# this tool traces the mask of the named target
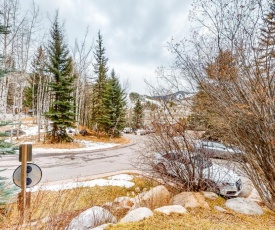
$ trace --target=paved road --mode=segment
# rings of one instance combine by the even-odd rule
[[[128,134],[125,136],[129,138],[133,141],[133,144],[118,148],[86,152],[69,152],[65,153],[37,154],[33,156],[33,163],[39,165],[42,170],[43,174],[41,182],[50,182],[81,178],[82,177],[90,177],[101,174],[124,170],[133,170],[137,169],[134,165],[134,161],[137,155],[137,151],[141,149],[141,144],[144,137]],[[14,170],[21,164],[18,160],[18,155],[14,156],[10,156],[4,155],[0,160],[0,169],[6,168],[5,172],[0,172],[0,176],[6,176],[11,181]]]

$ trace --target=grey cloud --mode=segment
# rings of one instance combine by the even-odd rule
[[[185,35],[187,25],[180,21],[177,25],[174,21],[179,21],[181,17],[186,20],[192,0],[76,0],[36,0],[35,2],[41,7],[41,11],[45,16],[47,11],[53,17],[55,10],[59,7],[60,19],[65,21],[65,27],[67,36],[70,44],[73,44],[76,37],[80,40],[82,40],[88,25],[90,29],[89,37],[90,45],[94,39],[96,39],[99,28],[102,34],[107,57],[109,58],[110,68],[117,68],[111,63],[120,64],[131,66],[135,66],[135,71],[139,68],[151,69],[150,74],[159,66],[164,65],[168,65],[172,58],[168,55],[165,45],[175,34],[181,38]],[[22,5],[30,0],[21,0]],[[124,72],[117,73],[123,78]],[[105,20],[100,21],[101,17]]]

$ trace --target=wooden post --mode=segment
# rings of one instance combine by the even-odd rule
[[[22,158],[21,167],[21,208],[22,212],[21,213],[23,221],[24,224],[25,222],[25,218],[26,200],[26,187],[27,169],[27,157],[28,149],[27,145],[22,145],[22,150],[21,154]]]

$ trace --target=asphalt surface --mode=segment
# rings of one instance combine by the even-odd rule
[[[137,157],[144,147],[143,143],[147,138],[147,136],[141,136],[129,134],[124,135],[131,140],[130,144],[122,145],[107,149],[95,150],[87,151],[83,150],[79,151],[73,150],[60,153],[40,153],[33,155],[33,160],[31,163],[37,164],[42,170],[42,178],[39,184],[47,183],[48,184],[57,184],[70,181],[77,181],[94,179],[121,173],[133,172],[140,173],[137,163]],[[6,177],[9,182],[13,183],[13,174],[17,167],[21,165],[18,155],[5,155],[0,158],[0,170],[5,169],[5,171],[0,171],[0,177]],[[253,187],[251,183],[241,171],[238,165],[233,162],[229,163],[222,160],[213,160],[215,162],[233,170],[241,176],[244,188],[242,192],[242,196],[247,197],[251,192]]]
[[[107,149],[88,151],[84,151],[78,152],[75,150],[62,153],[49,153],[37,154],[33,156],[33,160],[31,163],[37,164],[42,169],[42,178],[40,182],[54,182],[71,180],[75,180],[83,178],[91,178],[97,175],[111,174],[115,172],[122,171],[126,172],[127,171],[137,170],[135,163],[135,159],[137,155],[137,152],[141,150],[142,141],[145,137],[130,134],[124,135],[130,139],[131,139],[131,143],[126,145],[122,145],[118,147]],[[0,169],[6,168],[6,171],[0,172],[0,176],[8,177],[8,180],[12,181],[13,172],[21,164],[18,159],[18,155],[4,155],[0,160]]]

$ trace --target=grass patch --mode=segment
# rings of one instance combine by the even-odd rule
[[[73,218],[83,211],[94,206],[101,206],[107,202],[111,202],[116,198],[122,196],[135,196],[137,192],[136,188],[144,189],[148,190],[156,184],[142,177],[137,176],[132,179],[136,186],[129,188],[114,186],[100,186],[79,188],[59,191],[58,192],[50,191],[41,191],[32,193],[31,202],[30,206],[26,215],[27,217],[27,224],[23,226],[18,207],[16,203],[8,204],[5,208],[1,210],[2,216],[2,223],[0,220],[0,229],[9,229],[7,228],[16,229],[64,229],[70,222]]]
[[[37,148],[48,148],[65,149],[73,149],[86,147],[84,145],[78,142],[61,143],[54,143],[56,144],[46,143],[39,142],[32,145],[34,146],[32,147]]]
[[[116,198],[122,196],[128,196],[133,197],[144,190],[148,190],[158,185],[156,182],[140,176],[133,174],[134,178],[132,180],[136,185],[130,188],[114,186],[90,187],[80,188],[56,192],[48,191],[41,191],[32,194],[31,206],[27,215],[28,219],[26,225],[22,225],[22,219],[20,219],[20,214],[15,203],[7,206],[1,210],[2,218],[2,222],[0,222],[0,229],[64,229],[70,222],[73,218],[83,211],[93,206],[101,206],[108,202],[112,201]],[[126,229],[132,230],[149,229],[147,230],[164,229],[182,230],[187,229],[220,229],[224,230],[243,229],[275,229],[275,213],[265,209],[265,214],[260,216],[253,216],[240,214],[230,210],[225,207],[225,199],[220,197],[215,200],[206,199],[211,209],[194,208],[196,209],[189,209],[187,214],[178,214],[164,215],[155,211],[154,216],[139,222],[133,223],[126,223],[110,226],[105,229],[109,230]],[[228,212],[222,212],[215,210],[215,206],[219,206],[225,208]],[[122,216],[114,214],[119,220]]]
[[[249,215],[241,214],[231,211],[224,206],[226,200],[220,197],[215,200],[206,199],[206,200],[210,207],[210,209],[197,208],[193,209],[188,209],[188,214],[177,214],[173,213],[170,215],[165,215],[154,211],[154,216],[139,222],[133,223],[125,223],[106,227],[107,230],[117,230],[121,229],[126,230],[137,230],[141,229],[146,230],[165,229],[170,230],[170,229],[177,230],[207,230],[211,229],[224,230],[246,229],[248,230],[253,229],[257,230],[262,229],[275,229],[275,213],[265,209],[265,214],[258,216]],[[228,212],[221,212],[214,209],[215,206],[219,206],[225,208]]]

